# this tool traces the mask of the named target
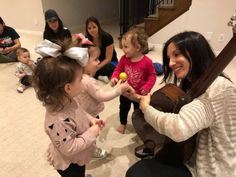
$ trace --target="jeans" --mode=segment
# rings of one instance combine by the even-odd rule
[[[5,55],[1,54],[0,55],[0,63],[6,63],[13,62],[17,62],[16,52],[14,51],[10,52],[10,53]]]

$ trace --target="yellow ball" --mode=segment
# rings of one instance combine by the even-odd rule
[[[121,72],[119,75],[119,77],[122,81],[126,81],[127,79],[127,74],[125,72]]]

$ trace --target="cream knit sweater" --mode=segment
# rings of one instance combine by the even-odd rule
[[[149,106],[143,111],[146,121],[151,125],[159,132],[169,137],[176,142],[180,142],[186,140],[199,131],[196,151],[190,161],[186,164],[194,177],[236,177],[236,88],[234,84],[225,78],[219,76],[207,90],[204,94],[194,100],[190,103],[183,106],[178,114],[168,113],[164,113],[155,109],[151,106]]]

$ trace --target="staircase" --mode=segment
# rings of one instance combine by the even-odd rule
[[[158,7],[157,14],[158,12],[157,16],[150,15],[149,17],[145,18],[144,19],[144,26],[146,33],[150,36],[151,36],[167,25],[174,20],[184,13],[189,10],[190,6],[191,6],[192,0],[175,0],[173,6],[171,7],[172,6],[167,7],[163,6]]]
[[[155,10],[151,10],[155,12],[156,13],[152,14],[151,14],[146,17],[142,20],[142,19],[140,20],[144,23],[135,24],[133,23],[133,21],[131,25],[127,19],[124,21],[128,23],[126,29],[121,32],[121,35],[128,30],[128,28],[135,25],[136,26],[143,27],[148,35],[151,36],[167,25],[171,22],[187,11],[188,11],[192,3],[192,0],[158,0],[156,5],[154,2],[154,7],[150,7],[149,5],[149,12],[151,8]],[[126,7],[127,8],[125,12],[128,17],[129,17],[135,14],[129,14],[127,13],[131,11]],[[121,19],[126,19],[123,15]],[[122,22],[121,23],[121,25],[125,25]],[[130,6],[131,8],[130,4],[128,7]],[[124,8],[123,11],[124,13]]]

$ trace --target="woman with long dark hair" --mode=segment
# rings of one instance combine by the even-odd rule
[[[101,52],[99,57],[100,63],[98,66],[98,70],[95,75],[94,77],[105,82],[109,82],[108,78],[110,78],[114,70],[116,65],[118,62],[116,51],[115,52],[113,37],[102,29],[98,20],[98,19],[92,16],[93,17],[89,17],[86,21],[86,36],[89,40],[93,42],[95,46],[99,47]]]
[[[146,96],[141,96],[140,103],[140,108],[144,115],[145,120],[158,132],[169,137],[176,142],[181,142],[187,140],[197,133],[197,141],[195,151],[188,162],[174,166],[166,163],[157,156],[152,159],[147,159],[139,161],[132,166],[127,172],[126,177],[216,177],[236,177],[236,127],[236,86],[222,72],[207,89],[204,93],[189,103],[181,107],[179,113],[167,113],[156,109],[150,105],[150,95]],[[187,31],[178,34],[169,39],[165,44],[163,50],[164,82],[171,82],[180,86],[184,91],[188,91],[192,86],[202,75],[202,74],[216,58],[207,40],[199,33],[191,31]]]

